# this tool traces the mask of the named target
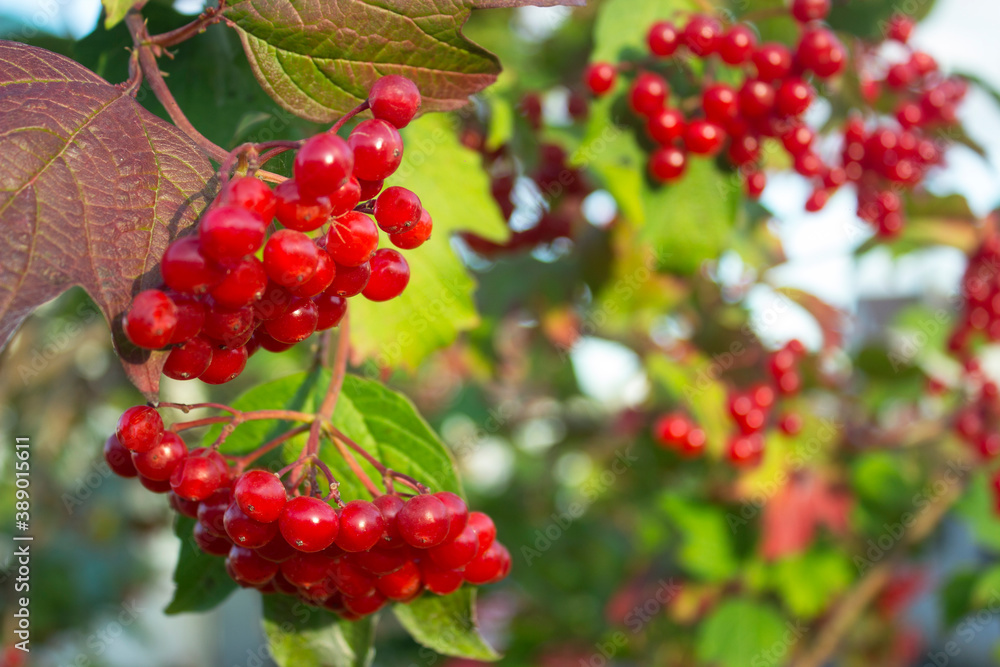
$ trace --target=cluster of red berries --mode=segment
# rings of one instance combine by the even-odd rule
[[[820,155],[815,131],[801,119],[817,94],[808,77],[824,81],[841,73],[848,62],[847,52],[834,33],[820,23],[830,11],[830,0],[793,0],[789,11],[803,25],[795,49],[780,43],[759,44],[751,27],[739,23],[726,29],[709,15],[693,14],[682,28],[663,20],[652,25],[646,40],[654,61],[646,66],[630,63],[620,67],[604,62],[591,64],[584,73],[585,84],[596,97],[613,91],[619,72],[637,72],[628,90],[629,107],[646,123],[646,133],[656,146],[649,156],[648,171],[658,183],[672,183],[684,177],[689,154],[713,157],[726,148],[726,159],[741,172],[748,197],[758,198],[766,185],[766,175],[759,169],[763,139],[776,138],[792,160],[795,171],[814,182],[814,189],[806,204],[807,211],[820,211],[835,191],[849,182],[858,185],[858,216],[872,224],[883,237],[900,232],[904,221],[898,189],[911,188],[921,182],[929,168],[941,162],[943,152],[928,136],[925,131],[955,122],[955,106],[965,96],[966,84],[960,80],[943,78],[930,55],[910,49],[907,61],[888,66],[883,81],[896,100],[898,127],[882,124],[867,128],[862,118],[852,118],[845,126],[840,161],[826,160]],[[666,79],[654,71],[655,60],[683,55],[701,58],[717,57],[728,65],[744,68],[746,76],[739,87],[705,81],[697,114],[686,117],[684,100],[671,104],[671,89]],[[913,21],[899,14],[890,20],[886,38],[905,45],[913,28]],[[876,48],[858,69],[885,67]],[[871,80],[867,86],[872,104],[879,95],[879,82]]]
[[[268,593],[292,594],[310,605],[326,608],[352,620],[375,612],[390,601],[409,602],[426,590],[442,596],[454,592],[465,582],[478,586],[506,578],[512,564],[508,549],[497,540],[494,522],[484,513],[470,512],[462,498],[450,492],[424,493],[405,499],[388,493],[371,501],[353,500],[335,509],[324,499],[307,495],[290,495],[278,474],[255,468],[234,476],[225,458],[212,448],[189,451],[177,433],[165,430],[162,419],[155,409],[139,405],[126,411],[119,420],[116,433],[107,439],[104,452],[109,468],[122,477],[138,477],[143,486],[157,493],[170,493],[170,503],[177,512],[197,520],[193,532],[194,542],[206,553],[226,558],[226,570],[236,583]]]
[[[787,435],[795,435],[802,429],[802,418],[791,411],[778,416],[774,414],[778,395],[789,396],[797,394],[802,384],[797,368],[799,362],[806,350],[799,340],[793,340],[768,358],[768,367],[774,382],[756,384],[745,390],[733,389],[729,396],[729,409],[735,428],[727,446],[727,455],[732,464],[740,467],[757,465],[763,457],[766,431],[771,426],[775,426]],[[652,433],[654,440],[664,448],[676,450],[684,456],[697,456],[703,451],[706,443],[706,432],[682,412],[673,412],[660,417],[654,422]]]
[[[318,331],[335,327],[345,314],[348,298],[360,294],[374,302],[396,298],[409,282],[410,268],[401,254],[393,248],[379,248],[379,228],[387,234],[391,243],[401,249],[417,248],[431,236],[432,220],[415,193],[398,186],[383,188],[384,180],[400,166],[404,147],[398,129],[406,126],[419,109],[420,96],[415,84],[401,76],[386,76],[375,83],[366,102],[375,117],[357,124],[346,141],[332,132],[320,133],[301,144],[294,159],[294,176],[273,189],[251,175],[231,180],[201,219],[196,234],[175,240],[166,248],[160,266],[165,288],[147,290],[136,295],[122,322],[126,336],[138,347],[149,349],[171,348],[163,373],[180,381],[198,378],[211,385],[229,382],[241,373],[250,354],[260,348],[280,353]],[[268,234],[275,218],[282,228]]]
[[[1000,341],[1000,237],[991,236],[970,256],[962,284],[962,291],[965,298],[964,306],[948,342],[951,351],[962,356],[968,356],[975,338],[979,336],[990,342]]]

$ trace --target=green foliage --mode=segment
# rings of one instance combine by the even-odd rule
[[[853,582],[855,572],[850,562],[843,554],[830,550],[815,549],[805,554],[783,558],[773,565],[771,572],[772,581],[788,610],[797,617],[804,619],[812,619],[825,611],[831,599],[835,599],[842,592]]]
[[[494,661],[501,657],[480,637],[475,618],[475,590],[466,587],[448,596],[442,597],[426,595],[407,605],[395,605],[392,610],[400,623],[419,643],[442,654],[464,657],[475,660]]]
[[[194,541],[192,533],[196,520],[178,514],[174,524],[174,530],[181,543],[180,553],[173,577],[175,588],[173,598],[165,610],[166,614],[175,614],[206,611],[215,607],[238,587],[226,572],[223,560],[202,551]]]
[[[344,621],[331,612],[308,606],[297,599],[285,596],[266,596],[263,603],[264,613],[263,627],[268,640],[271,655],[279,667],[370,667],[376,653],[372,647],[375,632],[376,618],[372,616],[355,622]]]
[[[700,660],[723,667],[744,667],[749,664],[772,667],[785,664],[787,656],[804,634],[802,626],[786,622],[772,606],[745,599],[733,599],[719,605],[702,624],[697,638],[697,655]]]
[[[666,495],[660,500],[660,505],[680,534],[680,547],[677,554],[678,561],[691,576],[697,579],[712,582],[723,581],[735,575],[738,565],[732,542],[732,532],[723,509],[709,504],[692,501],[677,495]]]

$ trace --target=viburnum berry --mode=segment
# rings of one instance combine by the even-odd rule
[[[164,424],[160,415],[155,409],[147,406],[134,406],[125,411],[118,420],[115,434],[118,441],[123,447],[132,452],[147,452],[159,444],[164,433]]]
[[[730,28],[718,42],[718,52],[723,61],[731,65],[741,65],[751,58],[757,44],[756,34],[748,26],[740,24]]]
[[[722,34],[722,28],[718,21],[708,15],[695,14],[690,19],[683,31],[682,39],[685,45],[695,55],[705,57],[715,52]]]
[[[198,237],[191,236],[175,240],[167,246],[161,259],[160,268],[164,283],[171,289],[181,293],[192,294],[203,294],[224,277],[225,271],[215,263],[210,261],[202,254]]]
[[[830,0],[792,0],[791,7],[791,14],[799,22],[806,23],[824,19],[829,13],[831,6]]]
[[[462,572],[440,566],[430,559],[424,559],[418,564],[423,582],[428,590],[438,595],[449,595],[460,588],[464,580]]]
[[[371,264],[367,261],[357,266],[345,266],[337,264],[334,280],[327,289],[326,293],[344,297],[348,297],[360,294],[367,284],[371,275]]]
[[[319,314],[315,303],[311,299],[295,298],[291,304],[287,312],[276,318],[264,322],[263,329],[268,335],[280,342],[294,344],[306,339],[315,332],[318,322]]]
[[[262,262],[255,256],[249,255],[228,266],[225,276],[210,290],[210,296],[215,303],[227,308],[238,308],[251,304],[260,298],[267,285],[268,277]]]
[[[177,434],[168,431],[163,433],[159,443],[151,449],[141,452],[133,451],[132,456],[133,465],[141,476],[153,481],[165,481],[169,480],[173,471],[187,455],[188,451],[184,442]]]
[[[260,218],[245,209],[233,206],[218,206],[212,208],[204,215],[199,224],[199,241],[201,254],[216,262],[233,262],[257,251],[263,243],[267,224]]]
[[[214,304],[206,314],[205,322],[203,330],[205,336],[228,347],[234,347],[244,344],[252,332],[254,324],[253,310],[248,306],[235,309],[224,308]]]
[[[383,248],[376,251],[369,262],[371,267],[371,275],[367,284],[362,291],[363,296],[372,301],[386,301],[401,295],[409,281],[410,274],[409,265],[400,253],[392,249]]]
[[[455,540],[467,525],[469,512],[465,501],[459,496],[451,492],[438,492],[433,495],[443,502],[448,509],[449,523],[449,531],[445,541]]]
[[[727,152],[730,162],[737,166],[741,166],[757,162],[760,156],[760,144],[758,138],[751,134],[746,134],[732,138]]]
[[[202,551],[208,554],[218,556],[227,556],[234,543],[225,535],[218,535],[208,531],[200,521],[195,524],[193,531],[193,538],[195,542]]]
[[[358,179],[360,190],[359,200],[362,202],[369,201],[378,195],[384,187],[384,181],[380,180],[374,181],[367,181],[362,179]]]
[[[369,92],[368,103],[371,110],[376,119],[380,119],[388,122],[398,129],[406,127],[416,114],[421,104],[421,95],[415,83],[404,77],[396,75],[389,75],[381,78],[374,83]]]
[[[653,179],[660,183],[668,183],[676,181],[683,175],[686,165],[686,157],[685,152],[672,146],[664,146],[654,151],[650,158],[649,165],[649,172]]]
[[[336,561],[333,571],[333,581],[345,597],[364,597],[369,595],[374,591],[376,579],[355,565],[350,560],[342,558]]]
[[[821,78],[829,78],[841,72],[846,64],[846,55],[843,47],[833,33],[825,28],[812,28],[804,31],[799,43],[796,58],[798,63],[803,69],[813,71]]]
[[[181,343],[194,337],[202,330],[206,315],[205,304],[194,296],[172,292],[167,295],[175,305],[177,322],[170,340],[171,344]]]
[[[745,187],[747,195],[752,199],[756,200],[761,196],[766,186],[766,174],[761,171],[752,171],[745,176]]]
[[[685,125],[684,116],[678,109],[666,108],[649,117],[647,124],[647,131],[651,138],[659,144],[666,145],[683,136]]]
[[[734,437],[730,442],[728,452],[729,459],[735,466],[753,466],[759,463],[762,456],[764,445],[763,439],[758,432],[747,435],[739,435]]]
[[[356,126],[349,136],[348,143],[354,154],[354,175],[358,178],[373,181],[383,180],[395,172],[401,163],[403,152],[403,141],[397,129],[387,121],[376,119],[364,120]]]
[[[317,229],[327,222],[333,213],[334,208],[331,197],[340,193],[339,189],[334,191],[331,196],[322,196],[314,198],[304,196],[300,193],[298,184],[292,179],[283,182],[275,188],[276,210],[275,214],[279,222],[286,228],[302,232],[309,232]]]
[[[286,502],[286,495],[285,488],[280,479],[276,474],[263,470],[249,470],[238,477],[233,487],[233,496],[240,509],[251,519],[265,523],[273,522],[277,520]]]
[[[229,470],[224,458],[216,450],[196,449],[188,455],[174,468],[170,477],[171,488],[176,495],[183,499],[198,501],[206,499],[220,487],[229,475]]]
[[[420,593],[422,584],[419,568],[414,562],[408,561],[404,566],[393,572],[379,577],[376,581],[376,590],[387,598],[396,601],[408,601]]]
[[[757,71],[757,79],[767,82],[771,82],[782,79],[788,76],[792,68],[792,55],[789,49],[781,43],[765,43],[753,54],[752,59]]]
[[[413,249],[418,247],[428,240],[432,234],[433,223],[430,215],[425,209],[421,208],[420,216],[417,222],[413,226],[401,232],[389,235],[390,242],[397,247],[403,249]]]
[[[811,103],[814,96],[814,91],[808,83],[799,78],[793,77],[782,81],[775,94],[775,106],[780,113],[787,116],[797,116],[805,112]]]
[[[755,118],[765,116],[771,112],[775,103],[775,90],[769,83],[759,80],[747,79],[739,90],[739,111],[744,117]]]
[[[271,235],[264,248],[263,259],[263,266],[269,278],[279,285],[290,288],[301,285],[310,279],[316,270],[319,259],[320,250],[310,237],[301,232],[289,229],[282,229]]]
[[[204,372],[199,376],[199,380],[207,384],[222,384],[233,380],[244,370],[248,357],[247,349],[243,346],[229,348],[223,345],[216,345],[213,350],[211,362]]]
[[[245,209],[256,215],[266,223],[270,223],[275,214],[276,202],[274,194],[270,187],[262,181],[252,176],[245,176],[232,179],[223,189],[219,199],[219,203]]]
[[[178,512],[181,515],[196,519],[198,510],[200,505],[199,501],[182,498],[172,491],[168,494],[168,502],[171,508]]]
[[[282,536],[293,547],[300,552],[313,553],[321,551],[333,544],[339,532],[340,522],[336,512],[330,505],[319,499],[306,496],[299,496],[290,500],[284,505],[277,522]]]
[[[378,542],[382,535],[384,528],[383,518],[377,506],[370,502],[359,500],[352,500],[341,509],[339,515],[339,531],[334,542],[342,549],[347,552],[357,552],[369,550]]]
[[[404,540],[400,534],[397,522],[397,515],[404,505],[404,501],[397,496],[386,494],[375,498],[373,502],[378,508],[383,517],[384,530],[379,543],[382,547],[391,548],[399,547],[404,545]]]
[[[290,582],[299,588],[308,588],[316,585],[328,578],[336,562],[333,558],[320,553],[300,553],[280,564],[279,569],[282,575]]]
[[[331,210],[330,216],[338,217],[352,210],[358,205],[361,200],[362,191],[359,179],[353,174],[343,185],[324,199],[330,202]]]
[[[255,586],[263,584],[271,580],[278,571],[279,565],[260,556],[257,551],[237,545],[233,545],[228,553],[226,564],[236,579]]]
[[[281,533],[279,525],[279,533],[266,544],[256,549],[257,553],[263,558],[276,563],[280,563],[290,559],[300,552],[289,545]]]
[[[396,518],[397,524],[401,537],[410,545],[417,548],[428,549],[443,543],[447,537],[450,529],[450,514],[447,506],[438,498],[432,495],[419,495],[409,499],[399,511]]]
[[[125,334],[134,345],[147,349],[160,349],[169,344],[177,325],[177,307],[167,294],[160,290],[152,289],[143,291],[136,295],[123,319],[123,326]]]
[[[781,431],[787,435],[793,436],[799,433],[803,427],[802,419],[797,413],[788,413],[780,418],[778,423]]]
[[[146,477],[140,474],[137,478],[141,485],[148,490],[157,494],[165,494],[170,493],[171,490],[169,480],[154,480]]]
[[[347,308],[347,300],[343,297],[324,293],[313,298],[317,311],[317,318],[316,331],[323,331],[338,326],[346,312]]]
[[[720,150],[726,138],[724,130],[716,124],[705,120],[696,120],[687,125],[684,138],[685,146],[689,152],[702,155],[713,155]]]
[[[236,502],[232,502],[226,510],[223,519],[226,533],[234,544],[252,549],[263,546],[272,540],[278,532],[278,522],[260,522],[252,519],[244,513]]]
[[[891,16],[886,27],[886,38],[898,41],[904,44],[908,42],[913,30],[915,26],[915,21],[909,16],[905,14],[896,12]]]
[[[315,297],[327,289],[335,278],[336,264],[325,249],[320,248],[318,251],[316,267],[314,272],[310,278],[300,285],[290,287],[289,290],[294,296],[308,298]]]
[[[493,583],[505,577],[509,572],[511,565],[511,557],[505,546],[498,542],[494,542],[489,548],[479,555],[465,567],[464,574],[465,581],[477,585]]]
[[[629,99],[631,107],[638,115],[649,117],[663,109],[668,97],[669,91],[666,81],[655,73],[643,72],[636,79],[631,88]]]
[[[138,473],[131,459],[131,452],[120,443],[116,435],[113,434],[107,438],[103,450],[104,458],[110,469],[119,476],[127,478],[137,477]]]
[[[357,266],[369,261],[378,247],[378,228],[372,218],[363,213],[352,211],[336,219],[330,227],[327,237],[326,249],[337,264],[352,267]]]
[[[377,199],[374,210],[374,216],[379,228],[389,234],[401,233],[416,224],[420,219],[423,208],[419,199],[413,192],[398,186],[392,186],[384,190]]]
[[[294,179],[302,196],[312,199],[328,196],[342,186],[350,177],[354,168],[354,156],[348,144],[341,138],[330,132],[325,132],[316,135],[307,140],[297,152],[293,164]]]
[[[681,42],[681,36],[673,23],[666,21],[658,21],[651,26],[647,34],[647,44],[651,53],[657,56],[664,57],[668,57],[674,54]]]
[[[726,84],[717,83],[707,86],[702,95],[702,107],[707,119],[718,124],[723,125],[736,117],[739,110],[736,91]]]
[[[460,569],[475,559],[479,552],[479,540],[477,532],[473,526],[467,525],[457,537],[438,546],[428,550],[428,554],[435,563],[442,567],[454,569]]]
[[[584,75],[584,82],[593,95],[598,97],[603,95],[613,88],[617,78],[617,71],[613,65],[605,62],[600,62],[589,65],[586,69]]]
[[[228,483],[219,488],[200,503],[197,515],[199,523],[203,525],[206,531],[214,535],[227,537],[224,522],[224,515],[232,501],[232,490]]]
[[[482,512],[474,511],[469,514],[468,525],[473,527],[476,530],[480,545],[479,554],[484,553],[493,543],[496,537],[496,528],[494,523],[488,515]]]
[[[382,547],[381,542],[370,550],[356,552],[349,554],[356,565],[367,572],[380,576],[397,570],[408,562],[412,561],[415,555],[411,547],[389,549]]]

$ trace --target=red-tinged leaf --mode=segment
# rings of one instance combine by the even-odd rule
[[[0,178],[0,347],[5,345],[21,322],[33,309],[74,286],[82,286],[102,310],[114,330],[116,343],[129,378],[149,399],[155,398],[164,355],[144,353],[131,347],[121,334],[120,317],[134,293],[159,284],[158,261],[167,242],[194,222],[207,201],[212,166],[193,143],[177,129],[147,112],[123,90],[69,59],[35,47],[0,40],[0,155],[5,156]]]
[[[534,5],[543,6],[584,4],[581,0],[272,0],[236,0],[226,12],[226,17],[238,26],[246,54],[261,86],[284,108],[304,118],[319,122],[330,122],[361,103],[377,78],[391,74],[407,76],[417,84],[423,97],[421,112],[454,110],[466,104],[469,96],[493,83],[501,68],[495,56],[464,38],[461,31],[472,9]]]
[[[817,321],[824,337],[824,347],[828,349],[840,348],[843,336],[844,314],[839,310],[813,294],[794,288],[781,287],[776,290],[785,295],[808,312]]]
[[[825,526],[834,533],[841,534],[847,530],[850,498],[845,492],[835,489],[823,480],[810,474],[803,474],[791,478],[786,486],[767,502],[762,519],[762,555],[766,558],[772,560],[805,552],[812,543],[817,526]]]

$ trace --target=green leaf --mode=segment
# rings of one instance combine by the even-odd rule
[[[645,44],[648,28],[655,20],[672,18],[675,13],[685,11],[697,11],[700,7],[692,0],[606,0],[601,6],[594,30],[594,49],[591,56],[592,61],[618,62],[630,56],[645,57],[647,51]]]
[[[417,194],[435,222],[432,238],[419,248],[405,253],[411,272],[411,281],[401,296],[388,302],[376,303],[362,299],[352,300],[352,342],[355,352],[371,358],[380,367],[415,367],[429,354],[452,343],[460,332],[472,329],[480,322],[472,299],[475,283],[451,247],[451,235],[462,229],[491,240],[502,241],[507,237],[507,227],[490,193],[489,178],[482,169],[479,155],[460,145],[449,117],[434,115],[412,123],[403,131],[406,150],[401,168],[386,184],[405,186]]]
[[[788,608],[795,616],[807,619],[812,619],[824,611],[835,597],[850,585],[854,577],[854,571],[849,560],[837,551],[814,551],[784,559],[774,564],[772,571],[773,583]]]
[[[970,612],[972,608],[972,595],[980,574],[974,571],[962,571],[952,576],[942,588],[941,593],[941,599],[942,613],[945,626],[949,628],[953,626]]]
[[[955,506],[956,512],[968,525],[978,543],[994,552],[1000,552],[1000,522],[997,518],[988,473],[984,471],[979,471],[971,475],[969,483],[963,495]]]
[[[721,603],[703,623],[698,634],[696,652],[699,660],[721,667],[778,667],[785,664],[796,642],[800,641],[806,629],[800,625],[789,623],[770,605],[742,599]]]
[[[495,661],[501,657],[485,641],[478,632],[475,614],[475,589],[466,587],[450,595],[442,597],[425,595],[406,605],[400,604],[394,605],[393,611],[400,623],[418,643],[442,654],[484,661]]]
[[[364,101],[373,82],[388,74],[405,75],[417,84],[423,97],[422,111],[446,111],[465,106],[469,96],[492,84],[501,68],[495,57],[463,36],[461,30],[473,8],[529,5],[582,4],[581,0],[526,0],[467,2],[443,0],[388,4],[369,0],[237,0],[225,11],[227,18],[238,26],[246,54],[261,85],[280,105],[299,116],[320,122],[330,122]]]
[[[1000,565],[994,565],[984,572],[979,578],[972,590],[970,598],[970,602],[972,609],[983,609],[985,608],[996,609],[1000,600]]]
[[[165,614],[206,611],[213,608],[223,601],[237,586],[225,571],[224,559],[204,553],[193,540],[192,533],[196,520],[178,514],[174,525],[175,533],[182,542],[178,561],[173,578],[176,587],[171,601],[165,610]]]
[[[268,640],[271,654],[279,667],[369,667],[374,657],[373,641],[377,616],[370,616],[355,622],[343,621],[331,612],[308,606],[294,598],[281,595],[264,596],[264,609],[263,628]]]
[[[689,500],[676,495],[668,495],[662,501],[662,506],[681,534],[682,543],[677,555],[679,562],[694,577],[711,582],[724,581],[736,574],[738,565],[734,552],[732,541],[732,532],[727,522],[725,513],[722,508]]]
[[[135,0],[101,0],[106,13],[105,24],[105,28],[108,30],[123,20],[128,11],[135,4]]]

